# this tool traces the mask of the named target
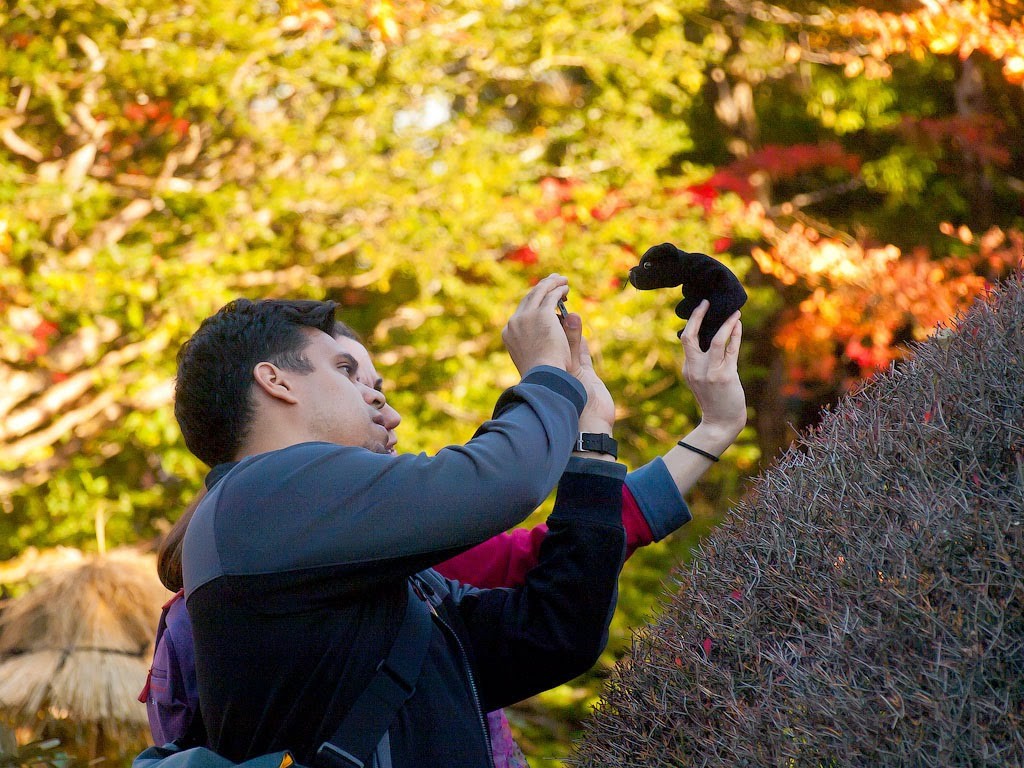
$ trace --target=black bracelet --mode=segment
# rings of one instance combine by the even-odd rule
[[[720,458],[708,452],[687,443],[680,439],[677,444],[714,462],[718,462]]]

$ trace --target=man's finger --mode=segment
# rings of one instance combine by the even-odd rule
[[[552,312],[557,314],[557,305],[559,301],[563,301],[568,294],[569,289],[567,280],[564,277],[561,282],[557,282],[552,284],[547,291],[540,296],[539,306],[543,308],[550,308]]]
[[[584,338],[581,333],[580,346],[580,364],[587,367],[593,367],[591,356],[589,349],[589,345],[585,337]]]
[[[539,308],[552,293],[558,294],[552,302],[552,306],[567,293],[568,279],[560,274],[554,273],[539,281],[526,295],[520,304],[520,308],[524,310]],[[561,291],[557,289],[566,289]]]
[[[535,285],[530,288],[517,305],[517,312],[525,311],[530,308],[534,307],[542,294],[548,289],[552,283],[552,278],[556,277],[555,273],[548,276],[538,281]]]

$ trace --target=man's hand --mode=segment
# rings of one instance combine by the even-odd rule
[[[569,370],[571,357],[568,339],[556,312],[557,302],[565,297],[568,291],[568,280],[559,274],[552,274],[537,283],[524,297],[502,331],[502,339],[521,376],[537,365],[547,365],[564,370]]]
[[[594,370],[586,339],[582,335],[582,320],[578,314],[569,313],[563,322],[568,339],[571,356],[570,366],[567,370],[581,382],[587,391],[588,401],[580,417],[580,432],[586,432],[612,434],[612,428],[615,418],[615,407],[613,399],[606,386]]]
[[[700,326],[710,306],[705,299],[692,313],[681,336],[685,354],[683,373],[700,407],[702,415],[701,427],[710,432],[722,443],[722,449],[733,441],[745,425],[747,416],[744,392],[739,378],[737,366],[742,330],[739,310],[729,317],[715,335],[707,352],[701,351],[699,343]]]

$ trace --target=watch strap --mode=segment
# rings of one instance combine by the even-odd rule
[[[580,432],[576,444],[576,450],[582,452],[588,451],[602,453],[617,458],[617,441],[609,435],[605,433],[594,433]]]

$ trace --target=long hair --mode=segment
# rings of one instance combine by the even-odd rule
[[[176,592],[183,588],[182,559],[183,542],[188,525],[195,511],[207,492],[204,485],[183,512],[168,533],[160,545],[157,556],[157,572],[160,580],[169,591]]]

